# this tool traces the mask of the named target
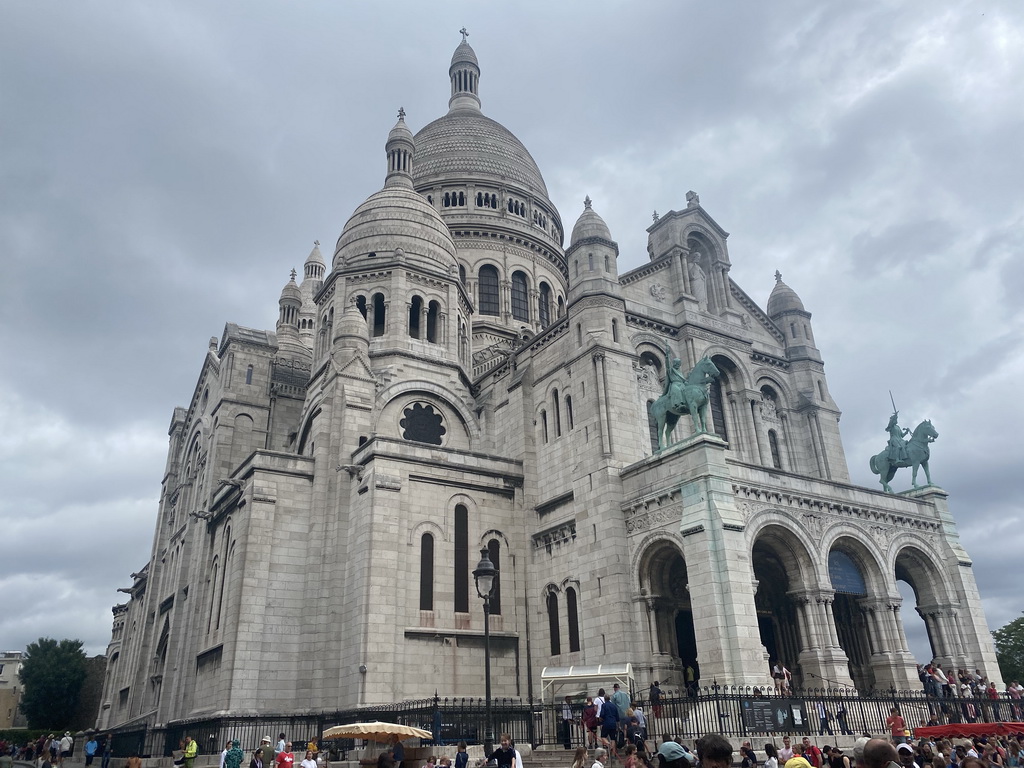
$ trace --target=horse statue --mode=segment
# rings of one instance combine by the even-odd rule
[[[889,444],[883,452],[871,457],[870,466],[872,472],[879,475],[883,490],[888,493],[894,493],[889,484],[898,468],[913,467],[912,480],[914,489],[920,487],[916,482],[919,466],[924,469],[928,485],[932,485],[928,462],[930,455],[929,444],[937,438],[938,434],[930,420],[922,421],[913,431],[909,440],[903,440],[899,433],[906,434],[908,430],[901,430],[895,421],[897,414],[894,414],[886,431],[890,432]]]
[[[651,405],[651,413],[655,418],[658,430],[658,451],[662,450],[672,444],[671,435],[681,415],[690,414],[693,420],[695,433],[707,433],[707,424],[708,386],[712,381],[720,376],[720,372],[711,360],[706,357],[702,358],[687,375],[683,375],[680,369],[681,361],[677,358],[672,358],[671,352],[666,344],[666,378],[664,391],[661,397]]]

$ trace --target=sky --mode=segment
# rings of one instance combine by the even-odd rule
[[[1024,371],[1024,258],[1024,4],[985,2],[690,2],[388,2],[5,2],[0,13],[0,343],[0,648],[17,650],[41,636],[80,638],[91,655],[106,650],[113,605],[149,557],[172,408],[189,403],[210,336],[220,337],[226,322],[273,329],[280,290],[319,239],[327,258],[353,208],[384,184],[386,136],[402,106],[414,131],[447,111],[449,61],[464,25],[480,61],[482,110],[515,133],[536,159],[568,231],[589,195],[620,245],[620,271],[643,265],[652,213],[683,209],[688,189],[727,232],[733,279],[764,308],[778,268],[811,312],[854,483],[877,488],[867,457],[884,449],[891,390],[905,427],[930,417],[941,436],[932,447],[932,480],[946,490],[974,569],[991,629],[1020,616],[1024,526],[1015,480],[1024,465],[1024,419],[1016,393]],[[903,612],[917,658],[929,656],[922,625],[909,604]],[[909,469],[899,471],[894,488],[910,487]]]

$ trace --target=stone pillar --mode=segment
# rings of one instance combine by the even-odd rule
[[[771,459],[771,454],[770,447],[767,443],[767,431],[764,424],[760,408],[761,400],[761,396],[759,392],[748,392],[752,422],[756,444],[759,455],[759,462],[762,466],[769,467],[773,467]]]

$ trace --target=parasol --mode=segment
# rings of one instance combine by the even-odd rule
[[[355,723],[331,727],[323,732],[323,739],[342,738],[363,739],[386,743],[411,738],[432,739],[432,734],[428,731],[418,728],[401,724],[373,721],[374,722]]]
[[[995,723],[974,723],[919,727],[914,729],[914,736],[920,738],[937,738],[966,737],[971,738],[981,736],[1004,735],[1012,735],[1017,733],[1024,732],[1024,723],[1014,722],[999,722]]]

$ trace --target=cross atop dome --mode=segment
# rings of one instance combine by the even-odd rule
[[[400,120],[404,120],[406,113],[404,109],[404,107],[400,107],[397,115],[399,119]]]
[[[592,201],[588,194],[585,198],[584,203],[585,210],[588,210],[592,208]]]
[[[296,278],[297,274],[296,268],[292,268],[290,275],[291,281],[294,282]]]
[[[778,270],[776,270],[775,274],[775,278],[777,283],[781,283],[782,281],[782,273]]]
[[[459,31],[462,36],[463,40],[463,42],[466,42],[466,40],[469,34],[464,25]]]

